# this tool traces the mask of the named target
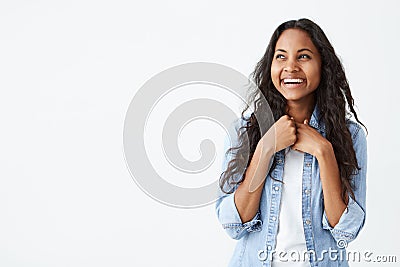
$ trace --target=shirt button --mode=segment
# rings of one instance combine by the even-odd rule
[[[274,221],[276,221],[276,217],[274,216],[273,215],[271,219]]]
[[[312,222],[308,219],[304,222],[308,225],[312,224],[310,223]]]
[[[308,161],[306,164],[306,167],[310,167],[311,165],[310,161],[309,163]]]
[[[267,250],[271,250],[272,248],[272,246],[268,245],[267,248]]]
[[[305,189],[305,192],[308,196],[310,193],[310,189]]]
[[[279,189],[278,185],[277,187],[276,185],[274,188],[275,191],[278,191]]]

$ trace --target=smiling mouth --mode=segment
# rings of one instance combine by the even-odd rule
[[[288,88],[296,88],[301,86],[306,80],[301,78],[297,78],[293,79],[291,78],[281,79],[281,84]]]

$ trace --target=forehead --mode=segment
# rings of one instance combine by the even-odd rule
[[[297,29],[287,29],[281,34],[276,44],[276,49],[283,49],[287,51],[291,50],[292,49],[296,50],[304,48],[307,48],[313,51],[317,51],[317,49],[314,45],[309,36],[305,31]]]

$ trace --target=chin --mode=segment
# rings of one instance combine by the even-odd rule
[[[298,96],[288,95],[290,96],[284,96],[287,101],[297,101],[302,99],[304,97]]]

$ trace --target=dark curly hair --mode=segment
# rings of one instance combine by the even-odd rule
[[[261,136],[257,113],[261,108],[262,103],[259,91],[263,94],[272,112],[275,121],[286,114],[287,101],[281,93],[274,86],[271,77],[271,68],[276,44],[281,34],[288,29],[299,29],[306,32],[321,55],[321,79],[318,88],[314,91],[315,103],[319,110],[320,119],[325,123],[326,138],[332,144],[338,165],[342,188],[342,199],[347,203],[347,197],[348,193],[354,198],[353,188],[351,182],[352,175],[360,170],[356,157],[351,136],[346,123],[348,116],[353,115],[356,121],[366,129],[364,125],[360,122],[354,109],[354,102],[346,76],[342,65],[327,37],[319,26],[310,20],[304,19],[292,20],[282,23],[274,32],[267,47],[265,54],[257,64],[251,75],[257,88],[250,93],[250,101],[254,103],[254,111],[248,118],[244,114],[249,109],[249,105],[243,110],[242,115],[245,125],[239,128],[237,146],[231,148],[225,153],[234,155],[228,163],[226,170],[220,175],[220,187],[224,193],[233,193],[235,187],[245,179],[245,170],[249,165]],[[274,158],[270,174],[276,165]],[[231,189],[225,191],[226,186]]]

